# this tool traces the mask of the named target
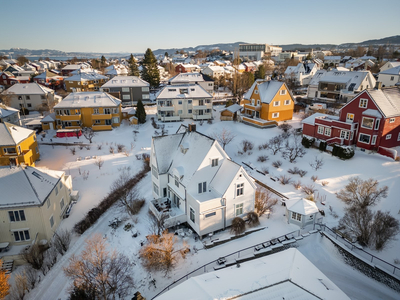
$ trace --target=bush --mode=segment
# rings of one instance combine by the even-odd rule
[[[326,186],[330,183],[327,181],[323,181],[321,182],[322,186]]]
[[[269,170],[268,167],[264,167],[263,166],[262,171],[264,174],[269,174]]]
[[[121,144],[117,144],[117,151],[118,153],[122,153],[125,149],[125,145]]]
[[[299,180],[297,181],[292,183],[295,189],[299,190],[301,187],[301,181]]]
[[[29,110],[26,108],[21,108],[20,111],[20,115],[29,115]]]
[[[279,180],[282,185],[284,185],[288,184],[292,181],[291,178],[291,177],[284,175],[283,175],[279,177]]]
[[[289,173],[294,175],[297,174],[301,176],[302,177],[304,177],[307,173],[307,171],[299,169],[298,167],[294,167],[293,169],[289,169],[288,172]]]
[[[250,227],[254,227],[259,225],[260,224],[258,214],[256,212],[252,211],[247,214],[248,223]]]
[[[74,154],[75,156],[76,151],[75,147],[71,148],[70,149],[70,150],[73,156]]]
[[[304,136],[302,139],[302,145],[306,148],[310,148],[313,144],[315,140],[316,139],[309,139],[309,138]]]
[[[302,188],[303,193],[304,193],[309,196],[314,194],[317,190],[314,185],[315,184],[312,184],[304,186]]]
[[[243,140],[240,145],[240,151],[241,153],[245,153],[249,151],[253,150],[254,146],[254,145],[251,141],[247,140]]]
[[[354,155],[354,149],[349,147],[344,147],[335,144],[333,147],[332,154],[334,156],[336,156],[344,160],[352,158]]]
[[[318,176],[312,175],[314,176],[311,176],[312,181],[315,182],[318,180]]]
[[[109,152],[112,154],[114,154],[114,147],[112,146],[109,147]]]
[[[232,221],[231,229],[231,233],[234,233],[236,235],[242,234],[245,230],[245,222],[242,218],[238,217],[235,217]]]
[[[276,162],[275,160],[272,164],[273,167],[278,168],[282,165],[282,162],[278,160]]]
[[[278,126],[279,130],[280,128],[284,133],[285,131],[285,133],[289,131],[292,127],[291,125],[287,123],[284,123]]]
[[[258,157],[257,161],[260,162],[264,162],[268,160],[269,159],[267,155],[262,155]]]
[[[299,173],[297,173],[301,176],[299,177],[304,177],[307,173],[307,171],[303,170],[299,170]]]
[[[319,148],[320,151],[324,152],[326,151],[327,143],[326,141],[320,141]]]

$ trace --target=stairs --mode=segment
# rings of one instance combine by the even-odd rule
[[[8,261],[3,261],[2,268],[3,272],[4,270],[6,275],[7,275],[11,273],[13,269],[14,261],[12,260],[6,260]]]

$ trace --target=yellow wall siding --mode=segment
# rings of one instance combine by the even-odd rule
[[[263,103],[262,106],[261,113],[260,117],[265,120],[272,120],[277,121],[292,120],[293,114],[294,102],[290,94],[285,85],[282,85],[281,89],[279,90],[273,99],[270,104]],[[279,113],[278,119],[272,117],[273,113]],[[281,90],[286,90],[286,95],[280,95]],[[286,105],[284,104],[285,100],[290,100],[290,104]],[[279,106],[274,106],[274,102],[279,101]]]
[[[40,157],[38,146],[36,139],[36,134],[32,133],[29,137],[22,141],[16,146],[6,146],[0,147],[0,165],[4,166],[10,164],[9,157],[14,157],[12,158],[18,157],[18,163],[24,163],[29,166],[35,166],[35,161],[39,159]],[[5,155],[3,148],[15,148],[17,153],[13,155]],[[21,152],[19,152],[18,145],[21,149]]]

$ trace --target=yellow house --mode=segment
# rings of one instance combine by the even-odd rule
[[[72,181],[71,176],[67,176],[63,171],[56,171],[26,166],[18,166],[13,168],[5,167],[0,167],[0,188],[1,192],[0,201],[0,217],[1,219],[0,242],[14,245],[29,245],[42,240],[50,241],[56,231],[59,224],[68,210],[71,200]]]
[[[242,118],[243,122],[252,124],[253,125],[261,127],[266,127],[276,125],[278,121],[292,120],[294,105],[294,100],[289,90],[284,82],[257,80],[243,97],[242,105],[244,103],[244,115]]]
[[[64,79],[64,81],[67,92],[96,91],[110,79],[103,75],[99,74],[95,72],[86,72],[79,70],[77,74],[71,76]]]
[[[84,127],[89,127],[96,131],[103,130],[110,130],[114,127],[120,126],[122,117],[121,106],[121,100],[110,95],[104,92],[77,92],[70,94],[54,107],[56,122],[56,129],[81,129]]]
[[[35,161],[39,159],[40,157],[35,131],[28,129],[6,122],[4,123],[0,123],[0,166],[13,165],[18,165],[22,163],[29,166],[35,166]]]
[[[42,125],[42,129],[45,130],[52,130],[56,128],[55,123],[56,123],[55,114],[56,113],[50,113],[42,119],[40,121]]]

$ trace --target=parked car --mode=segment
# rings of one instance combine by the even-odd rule
[[[309,109],[316,110],[326,109],[327,108],[326,104],[322,103],[312,103],[309,107]]]

